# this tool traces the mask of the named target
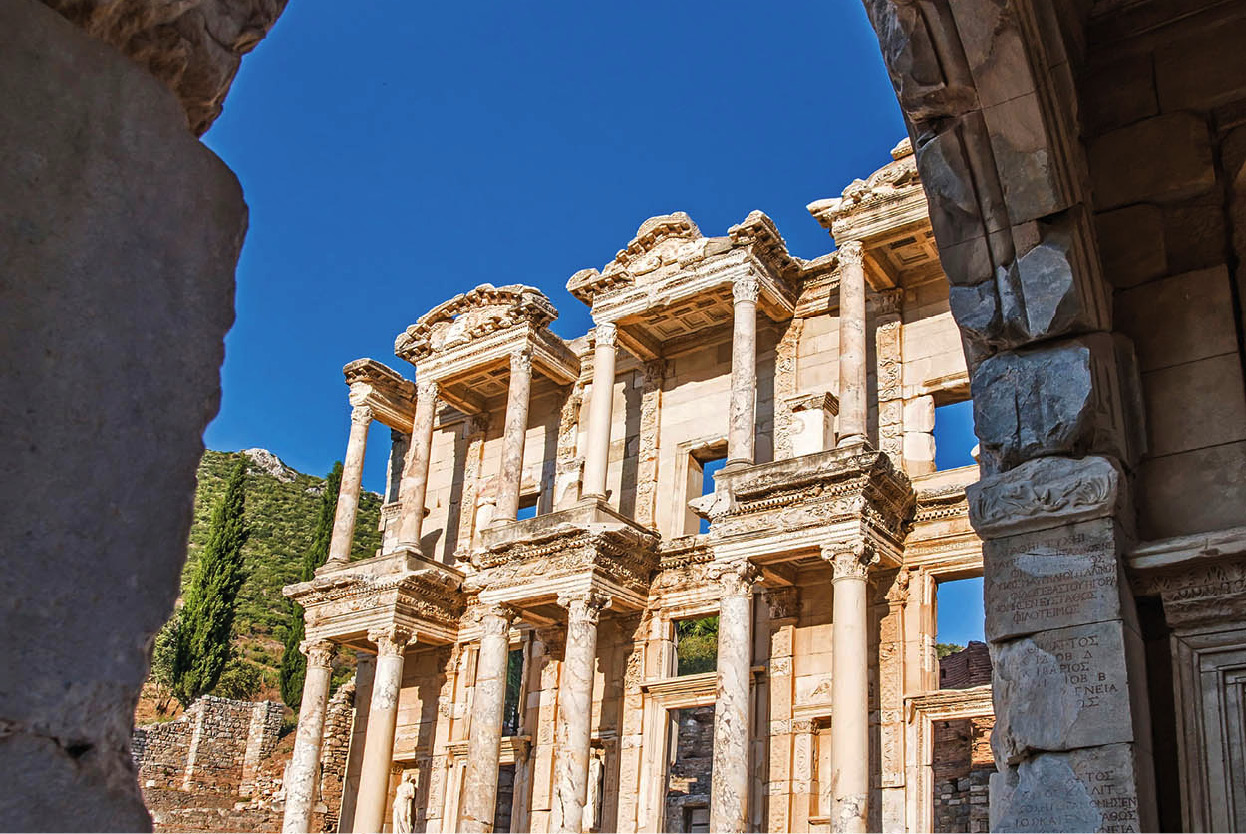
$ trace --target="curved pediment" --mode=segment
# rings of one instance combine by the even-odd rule
[[[422,316],[396,339],[395,354],[413,362],[425,356],[468,343],[473,340],[524,322],[536,329],[546,327],[557,315],[557,310],[547,297],[536,288],[519,284],[500,287],[485,284],[448,300]]]

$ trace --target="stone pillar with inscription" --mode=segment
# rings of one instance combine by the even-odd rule
[[[558,604],[567,610],[567,624],[561,687],[558,706],[558,723],[563,739],[556,768],[556,801],[561,810],[559,831],[580,834],[583,830],[583,813],[587,799],[594,672],[600,611],[610,606],[611,598],[592,592],[582,592],[559,597]]]
[[[754,277],[750,276],[735,280],[733,285],[734,315],[732,353],[731,394],[729,414],[727,465],[750,465],[754,463],[756,384],[756,321],[760,282]]]
[[[903,468],[904,448],[904,406],[902,382],[903,361],[902,352],[902,321],[901,310],[904,290],[897,288],[881,291],[876,295],[877,309],[875,324],[875,339],[877,371],[878,429],[879,450],[887,454],[897,468]]]
[[[833,717],[831,736],[832,755],[831,768],[832,797],[831,814],[831,831],[858,834],[868,830],[869,777],[868,625],[867,621],[868,569],[877,558],[868,544],[858,543],[823,546],[823,558],[830,562],[833,573],[832,644],[832,669],[831,694]]]
[[[714,566],[722,594],[720,603],[717,664],[718,680],[715,706],[710,821],[711,831],[737,834],[747,830],[750,771],[749,758],[750,675],[752,638],[752,603],[753,587],[758,575],[757,568],[746,560]]]
[[[304,834],[309,831],[312,806],[315,798],[325,719],[332,670],[331,662],[336,646],[326,639],[312,643],[306,642],[299,649],[308,657],[294,749],[285,777],[286,796],[282,831],[288,834]]]
[[[503,605],[492,605],[485,609],[481,622],[481,634],[479,654],[477,659],[463,809],[462,829],[466,831],[487,833],[493,830],[497,794],[501,735],[506,692],[506,678],[509,650],[509,629],[513,613]]]
[[[399,545],[419,549],[423,522],[427,512],[425,506],[431,455],[432,438],[437,404],[438,384],[431,380],[419,382],[417,389],[417,400],[408,459],[403,475],[399,499],[402,503]]]
[[[532,352],[528,348],[510,353],[510,372],[504,430],[500,476],[495,513],[492,520],[493,524],[504,524],[516,521],[520,496],[525,440],[528,421],[529,400],[532,376]]]
[[[767,675],[770,700],[768,750],[769,754],[768,779],[768,812],[767,831],[793,831],[791,811],[793,744],[792,713],[794,694],[793,641],[799,610],[798,588],[793,587],[766,590],[764,599],[768,609],[770,630],[770,648]]]
[[[616,361],[616,325],[608,321],[597,325],[594,331],[593,379],[588,421],[587,449],[584,468],[583,497],[605,500]]]
[[[992,830],[1154,830],[1153,779],[1143,642],[1137,626],[1135,603],[1120,560],[1131,542],[1125,524],[1126,477],[1115,460],[1093,456],[1081,460],[1041,457],[968,487],[971,517],[984,542],[986,634],[992,645],[996,721],[991,740],[999,772],[992,777]]]
[[[373,416],[371,407],[360,404],[353,407],[351,415],[351,426],[345,458],[328,555],[326,564],[339,567],[348,563],[352,545],[362,481],[362,476],[368,432]]]
[[[839,300],[839,374],[840,378],[838,446],[847,446],[867,440],[867,378],[865,321],[866,317],[866,285],[864,273],[864,246],[858,241],[848,241],[838,248],[840,271]]]
[[[410,632],[399,627],[370,632],[368,638],[377,644],[377,658],[374,676],[355,819],[354,831],[379,832],[387,816],[389,783],[406,646],[411,638]]]

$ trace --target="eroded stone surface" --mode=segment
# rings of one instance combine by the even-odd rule
[[[1137,776],[1135,755],[1131,746],[1122,744],[1060,753],[1043,753],[991,777],[991,830],[1005,832],[1084,831],[1088,832],[1152,830],[1146,816],[1140,813],[1138,797],[1140,786]]]

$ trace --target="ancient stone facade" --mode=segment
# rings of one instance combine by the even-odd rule
[[[576,272],[567,288],[591,308],[595,327],[566,342],[547,328],[558,312],[539,290],[524,285],[480,286],[434,308],[396,338],[395,353],[415,366],[415,383],[370,358],[345,367],[352,417],[331,559],[313,580],[285,590],[306,609],[308,677],[288,786],[285,830],[308,830],[319,759],[330,650],[341,644],[360,651],[362,662],[340,830],[457,831],[897,831],[929,829],[934,811],[935,722],[990,715],[990,686],[940,693],[934,649],[938,582],[981,575],[982,544],[969,525],[966,487],[978,479],[977,465],[935,470],[935,407],[968,399],[969,378],[912,150],[905,140],[883,169],[808,208],[838,242],[838,251],[807,261],[790,255],[771,220],[757,211],[719,237],[706,237],[685,213],[651,218],[606,267]],[[370,421],[380,419],[394,434],[382,547],[374,558],[350,563],[340,545],[351,533]],[[717,617],[713,670],[680,671],[679,624]]]

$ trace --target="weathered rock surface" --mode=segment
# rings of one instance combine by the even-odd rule
[[[287,0],[41,0],[94,37],[113,45],[169,87],[183,104],[189,129],[196,135],[202,135],[219,115],[243,55],[252,50],[267,34],[286,5]]]
[[[234,271],[246,226],[246,208],[234,175],[186,130],[184,113],[172,94],[143,69],[34,0],[0,3],[0,125],[6,156],[0,180],[0,329],[5,335],[6,372],[0,376],[0,456],[7,468],[0,534],[11,554],[0,582],[3,667],[11,671],[0,691],[0,770],[11,779],[0,795],[0,817],[9,828],[30,830],[135,830],[149,827],[129,751],[134,705],[147,672],[150,640],[170,612],[186,550],[202,431],[217,409],[224,334],[233,321]]]
[[[1010,768],[991,776],[991,831],[1006,832],[1092,831],[1137,831],[1154,829],[1154,820],[1140,818],[1138,794],[1149,789],[1145,779],[1139,780],[1133,745],[1120,744],[1060,753],[1043,753],[1024,761],[1016,768]]]

